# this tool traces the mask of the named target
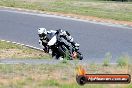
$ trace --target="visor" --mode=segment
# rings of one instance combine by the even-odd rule
[[[38,34],[40,38],[41,37],[45,37],[47,35],[43,33],[42,34]]]

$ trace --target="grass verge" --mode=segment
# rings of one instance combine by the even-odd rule
[[[16,64],[12,65],[6,64],[0,64],[0,88],[130,88],[132,87],[132,83],[128,84],[121,84],[123,85],[117,84],[87,84],[83,86],[81,86],[77,84],[75,79],[76,73],[76,66],[72,64],[68,63],[60,63],[53,65],[50,64],[46,65],[38,65],[20,64]],[[82,66],[87,69],[84,70],[87,70],[88,73],[92,73],[97,74],[95,73],[106,74],[113,74],[111,73],[118,74],[123,74],[128,73],[132,75],[132,67],[130,64],[128,69],[127,67],[121,68],[115,65],[108,66],[104,66],[96,64],[93,65],[86,65]],[[94,65],[94,70],[93,68]]]
[[[130,2],[115,2],[109,1],[93,0],[0,0],[0,6],[16,7],[21,8],[31,9],[43,11],[56,12],[64,13],[69,14],[75,14],[87,16],[93,16],[101,18],[107,18],[117,20],[128,21],[132,22],[132,3]]]
[[[50,55],[46,54],[42,51],[35,50],[24,46],[12,44],[13,43],[9,43],[1,41],[0,42],[0,58],[10,58],[25,59],[47,59],[51,58]]]

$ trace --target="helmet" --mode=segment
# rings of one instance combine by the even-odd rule
[[[39,27],[38,32],[39,37],[45,37],[47,33],[47,32],[46,28],[40,28]]]
[[[47,34],[47,32],[46,28],[39,28],[38,30],[38,34],[43,34],[41,33]]]

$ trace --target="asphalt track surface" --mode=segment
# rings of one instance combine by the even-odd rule
[[[84,57],[85,60],[97,62],[101,62],[103,59],[106,53],[109,52],[111,53],[113,57],[111,61],[114,62],[117,60],[114,58],[118,57],[123,54],[127,54],[131,56],[132,56],[132,27],[122,26],[123,25],[118,25],[103,23],[94,22],[82,20],[78,20],[73,18],[61,17],[60,16],[48,15],[39,13],[29,12],[19,11],[15,10],[7,9],[0,8],[0,39],[8,40],[25,44],[34,46],[40,48],[41,48],[38,43],[38,41],[37,28],[41,27],[45,27],[48,30],[54,30],[61,29],[69,31],[73,37],[76,42],[80,44],[80,51],[83,53]]]

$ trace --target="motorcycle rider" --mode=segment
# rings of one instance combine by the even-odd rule
[[[47,37],[51,36],[51,35],[56,33],[56,31],[50,30],[52,31],[48,31],[44,28],[39,28],[38,30],[38,34],[40,39],[39,40],[39,45],[43,47],[43,51],[44,49],[45,53],[49,53],[49,47],[47,45],[49,41],[49,38]]]
[[[68,31],[64,31],[60,29],[56,30],[57,31],[53,30],[47,31],[46,28],[39,28],[38,31],[39,39],[40,37],[39,43],[42,47],[43,45],[43,50],[47,53],[49,53],[49,47],[47,45],[49,41],[49,40],[53,35],[57,33],[58,35],[59,33],[60,37],[62,37],[66,40],[68,41],[66,42],[70,42],[69,43],[72,44],[73,48],[74,46],[77,51],[79,48],[79,44],[75,43],[73,40],[73,39]],[[72,52],[70,44],[69,46],[68,43],[67,43],[66,43],[67,46],[70,51],[70,54]],[[52,52],[52,56],[55,56],[53,54]]]

